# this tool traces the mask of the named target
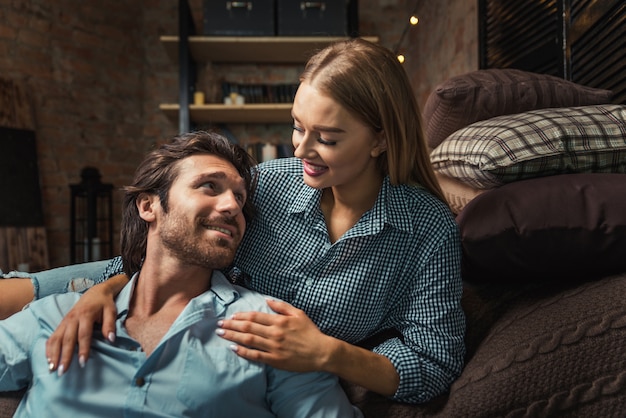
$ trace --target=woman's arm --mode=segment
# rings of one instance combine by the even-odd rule
[[[320,371],[332,373],[345,380],[385,396],[393,396],[399,386],[399,376],[394,366],[388,358],[370,351],[329,336],[322,333],[303,311],[281,301],[268,300],[269,305],[278,315],[255,312],[238,313],[228,319],[219,322],[218,335],[235,343],[233,350],[238,355],[249,360],[262,362],[280,369],[299,372]]]
[[[59,369],[66,371],[70,365],[75,347],[78,341],[78,362],[83,368],[88,358],[94,323],[102,323],[102,333],[111,341],[115,341],[115,325],[117,313],[114,298],[130,280],[125,274],[119,274],[93,287],[86,292],[68,313],[48,340],[46,344],[46,354],[50,371]]]
[[[27,304],[33,300],[34,296],[34,287],[31,280],[20,278],[0,279],[0,319],[4,319],[21,310]]]
[[[58,294],[70,291],[83,291],[92,286],[102,275],[110,260],[100,261],[70,265],[33,273],[13,272],[0,276],[5,278],[0,281],[0,320],[20,310],[31,301],[53,294]]]

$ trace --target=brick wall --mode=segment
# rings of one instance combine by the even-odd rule
[[[80,0],[0,0],[0,75],[23,82],[32,96],[36,125],[38,159],[51,267],[69,264],[69,184],[80,182],[80,170],[86,166],[96,166],[102,174],[102,181],[115,185],[114,200],[115,225],[119,225],[120,197],[119,188],[130,182],[136,165],[156,141],[176,135],[178,127],[158,111],[159,103],[176,101],[178,87],[176,63],[171,62],[158,40],[158,36],[177,33],[177,2],[172,0],[138,0],[134,1],[102,0],[95,2]],[[421,24],[409,33],[403,44],[408,50],[407,70],[422,105],[433,86],[448,76],[475,69],[477,60],[475,51],[476,37],[475,3],[464,0],[443,0],[435,2],[420,2]],[[362,33],[378,35],[383,45],[393,48],[401,35],[404,23],[416,3],[406,0],[360,0],[360,25]],[[247,77],[290,79],[297,77],[298,70],[291,67],[246,67],[209,68],[199,82],[214,79],[220,71]],[[231,131],[245,141],[290,142],[289,127],[259,126],[230,126]],[[190,0],[196,21],[200,22],[201,0]],[[10,200],[2,196],[3,205]]]
[[[151,144],[159,137],[176,133],[176,128],[158,112],[158,103],[166,97],[175,97],[177,78],[175,69],[164,54],[157,40],[158,35],[177,31],[176,1],[154,1],[122,2],[115,0],[104,0],[96,2],[76,0],[2,0],[0,7],[0,75],[22,81],[31,93],[35,114],[40,176],[51,267],[69,263],[69,216],[70,194],[68,184],[80,182],[80,170],[86,166],[94,166],[100,169],[103,182],[115,184],[115,215],[119,213],[119,187],[129,182],[137,163]]]

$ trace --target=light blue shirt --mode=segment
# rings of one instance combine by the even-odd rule
[[[0,391],[6,391],[29,387],[15,415],[19,417],[229,417],[343,417],[362,416],[358,409],[350,404],[336,377],[325,373],[291,373],[240,358],[228,348],[231,343],[215,334],[217,320],[235,312],[253,310],[270,312],[264,297],[259,294],[230,284],[221,273],[214,272],[211,289],[190,301],[150,356],[146,357],[139,344],[128,335],[124,326],[136,277],[125,287],[116,300],[118,313],[116,342],[112,344],[105,341],[102,335],[95,331],[89,359],[85,368],[80,368],[75,361],[63,377],[48,372],[44,343],[81,295],[73,293],[50,296],[34,302],[26,309],[0,322]]]

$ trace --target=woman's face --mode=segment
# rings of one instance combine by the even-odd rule
[[[308,82],[302,82],[295,96],[292,111],[294,122],[292,141],[295,148],[294,155],[302,160],[304,165],[304,180],[307,185],[319,189],[354,185],[357,180],[367,180],[381,176],[376,166],[376,159],[386,150],[383,133],[377,133],[352,115],[334,100],[321,92]]]

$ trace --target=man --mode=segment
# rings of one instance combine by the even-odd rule
[[[0,322],[0,391],[29,388],[16,413],[16,417],[35,416],[103,416],[304,417],[361,416],[360,412],[350,404],[334,376],[321,373],[292,373],[242,359],[234,354],[228,342],[216,335],[218,321],[237,311],[256,310],[270,312],[263,296],[231,284],[219,270],[230,265],[245,229],[245,218],[251,211],[246,200],[251,189],[251,160],[245,151],[218,135],[200,132],[184,135],[150,153],[138,169],[132,186],[126,188],[121,233],[121,248],[126,272],[139,271],[116,299],[118,336],[113,340],[95,332],[88,367],[57,368],[45,355],[46,340],[80,296],[76,292],[48,297],[32,303],[28,308]],[[79,357],[79,365],[84,366],[86,360]]]

